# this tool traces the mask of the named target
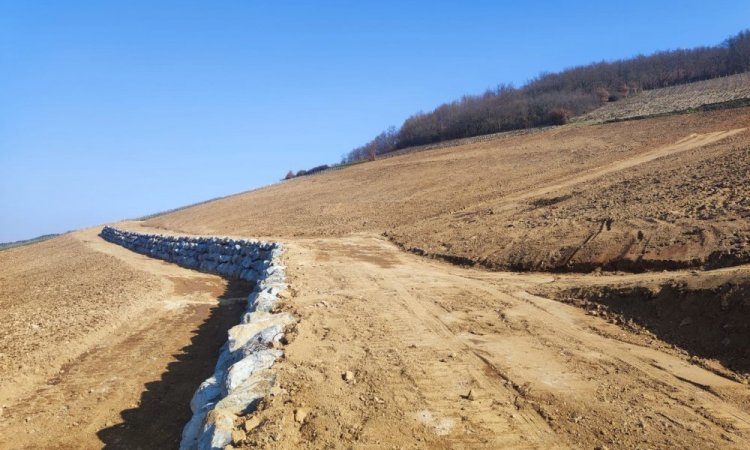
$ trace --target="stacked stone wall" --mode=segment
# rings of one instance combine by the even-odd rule
[[[227,278],[255,281],[262,277],[265,271],[273,265],[273,259],[281,253],[281,243],[214,237],[167,236],[143,234],[119,230],[111,227],[105,227],[100,234],[103,239],[142,254],[177,264],[187,268],[220,275]]]
[[[103,239],[142,254],[177,264],[187,268],[220,275],[230,279],[241,279],[255,282],[255,287],[249,297],[240,324],[229,330],[227,342],[222,346],[213,375],[201,384],[190,402],[193,415],[183,430],[180,450],[222,449],[231,442],[231,435],[236,417],[254,410],[261,399],[268,394],[277,381],[271,367],[283,353],[279,348],[286,328],[296,322],[289,313],[273,313],[279,293],[286,288],[284,267],[280,263],[282,248],[281,243],[214,237],[165,236],[136,233],[105,227],[100,234]]]

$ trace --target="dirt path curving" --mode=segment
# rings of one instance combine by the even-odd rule
[[[750,443],[750,388],[692,363],[685,356],[628,338],[628,331],[580,309],[528,293],[539,285],[553,285],[556,278],[546,274],[493,273],[461,268],[405,254],[379,236],[360,235],[341,239],[298,240],[287,243],[286,263],[294,296],[286,304],[301,320],[291,344],[285,349],[286,360],[277,365],[282,388],[258,415],[263,423],[246,438],[244,447],[283,448],[595,448],[746,448]],[[355,379],[347,383],[341,374],[351,371]],[[295,420],[295,411],[304,411],[304,419]]]

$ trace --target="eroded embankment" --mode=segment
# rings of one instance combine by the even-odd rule
[[[747,127],[687,135],[669,144],[657,146],[624,158],[614,155],[611,162],[501,197],[492,198],[463,210],[458,209],[423,221],[394,228],[385,234],[395,244],[413,253],[464,265],[475,265],[498,271],[590,272],[594,270],[641,272],[695,268],[714,269],[750,263],[750,232],[747,219],[750,212],[750,198],[746,196],[747,171],[750,167]]]
[[[195,393],[190,403],[193,416],[183,430],[180,449],[220,449],[230,443],[236,415],[251,412],[276,382],[270,367],[283,353],[277,348],[283,337],[285,328],[295,322],[289,313],[271,313],[277,301],[277,294],[286,287],[284,269],[280,264],[281,244],[251,240],[238,240],[226,238],[181,237],[139,234],[105,227],[101,234],[102,238],[137,252],[204,272],[216,273],[231,279],[239,279],[256,282],[256,287],[248,298],[247,307],[240,324],[230,329],[228,339],[222,348],[213,375],[203,382]]]
[[[750,285],[747,281],[735,280],[712,286],[692,286],[684,280],[671,280],[661,283],[654,283],[607,286],[588,286],[574,287],[550,293],[559,300],[584,308],[589,314],[606,318],[611,321],[629,326],[636,331],[641,327],[663,340],[685,350],[691,355],[720,361],[723,365],[746,376],[750,373],[750,325],[747,320],[750,315]]]

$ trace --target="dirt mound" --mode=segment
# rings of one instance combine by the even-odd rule
[[[73,236],[66,235],[45,242],[0,252],[0,322],[7,325],[0,328],[0,380],[7,382],[13,374],[19,371],[28,372],[31,377],[48,375],[59,365],[60,353],[50,342],[64,343],[72,350],[80,345],[80,351],[86,347],[80,340],[91,333],[117,322],[119,313],[132,305],[129,294],[159,290],[159,280],[148,274],[136,271],[112,257],[93,251]]]
[[[167,448],[179,446],[181,431],[191,414],[189,402],[196,388],[213,370],[218,349],[226,339],[226,330],[238,322],[246,295],[252,287],[239,283],[226,283],[221,278],[186,270],[139,255],[101,240],[97,229],[72,233],[43,242],[0,252],[0,377],[0,449],[14,449]]]

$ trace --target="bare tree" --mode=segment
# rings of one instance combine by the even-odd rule
[[[343,161],[375,160],[378,156],[402,148],[447,140],[552,124],[565,123],[571,116],[587,112],[617,97],[636,94],[643,90],[702,80],[750,70],[750,29],[739,33],[717,46],[658,52],[648,56],[639,55],[629,59],[608,62],[604,61],[568,69],[558,73],[542,73],[519,89],[509,85],[500,85],[479,95],[468,95],[454,101],[442,104],[429,113],[419,112],[406,119],[400,128],[391,127],[366,144],[349,152]]]
[[[599,102],[599,104],[603,104],[609,101],[610,94],[608,90],[602,87],[595,89],[595,94]]]

